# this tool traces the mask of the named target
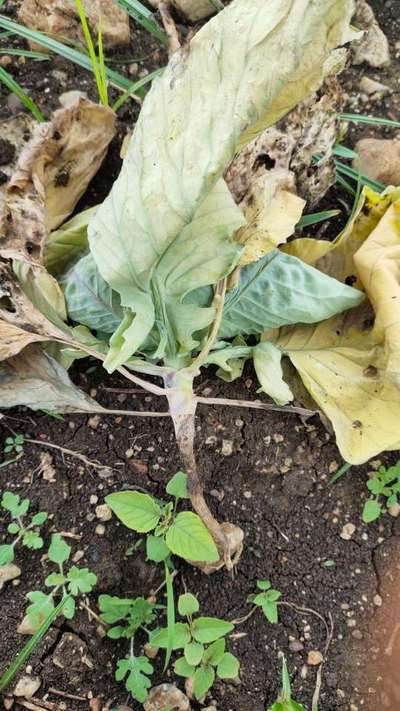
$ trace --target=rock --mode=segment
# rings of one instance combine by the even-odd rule
[[[3,699],[3,703],[4,707],[6,710],[7,711],[13,707],[14,703],[14,699],[11,697],[4,697]]]
[[[33,697],[40,687],[42,683],[40,677],[34,676],[24,675],[18,682],[13,692],[14,696],[19,697],[23,697],[29,699]]]
[[[364,0],[357,0],[356,12],[354,20],[357,27],[364,31],[362,39],[352,42],[353,58],[353,64],[359,64],[366,63],[375,68],[379,68],[389,65],[391,60],[390,56],[389,43],[385,35],[381,29],[369,4]]]
[[[111,520],[112,516],[112,511],[110,507],[106,504],[102,504],[97,506],[95,510],[96,516],[100,520],[105,522]]]
[[[290,642],[289,647],[290,651],[295,652],[299,652],[303,650],[305,648],[304,647],[303,643],[298,640],[293,640],[295,641]]]
[[[379,181],[385,185],[392,185],[396,186],[400,184],[400,139],[377,139],[368,138],[360,140],[356,145],[355,150],[359,157],[353,161],[354,168],[360,171],[370,179]]]
[[[65,71],[57,69],[53,69],[51,73],[52,77],[58,82],[63,85],[65,85],[68,80],[68,75]]]
[[[152,646],[149,642],[144,645],[144,654],[150,659],[155,659],[159,651],[159,648],[157,647]]]
[[[98,524],[95,529],[95,531],[96,535],[100,536],[104,536],[106,530],[104,525],[102,524]]]
[[[373,599],[373,602],[376,607],[381,607],[383,603],[382,597],[378,594],[376,594]]]
[[[190,711],[191,708],[189,700],[185,694],[172,684],[164,684],[152,688],[149,693],[147,700],[143,705],[144,711],[160,711],[163,709],[169,709],[169,711]]]
[[[356,530],[356,529],[355,525],[351,523],[348,523],[344,525],[340,534],[340,537],[344,540],[351,540],[352,537]]]
[[[2,55],[4,56],[0,57],[0,66],[5,67],[6,67],[12,64],[12,58],[8,55]]]
[[[85,42],[79,17],[75,3],[68,0],[54,0],[50,3],[46,0],[23,0],[18,15],[20,21],[32,30],[40,30],[53,37],[65,42],[66,38],[75,42]],[[91,30],[97,36],[100,17],[104,45],[110,47],[130,44],[130,34],[129,19],[127,13],[123,10],[112,0],[83,0],[82,4]]]
[[[215,6],[211,0],[172,0],[172,5],[183,15],[190,21],[193,22],[209,17],[216,12]],[[160,0],[149,0],[151,5],[156,8],[159,6]]]
[[[308,653],[307,664],[310,666],[319,666],[323,661],[323,655],[317,650],[312,650]]]
[[[389,513],[392,517],[397,518],[400,514],[400,504],[398,503],[396,503],[389,507],[388,510]]]
[[[88,98],[86,92],[78,90],[70,90],[60,94],[59,99],[59,103],[65,108],[69,107],[78,101],[82,98],[86,99]]]
[[[50,483],[54,483],[56,480],[56,470],[53,464],[53,457],[47,452],[40,452],[40,466],[39,471],[41,475],[44,480]]]
[[[353,629],[352,635],[355,639],[360,640],[361,640],[363,639],[363,635],[361,631],[357,629],[355,629],[354,631]]]
[[[227,457],[232,455],[233,451],[233,441],[224,439],[222,443],[222,449],[221,451],[222,455]]]
[[[20,112],[25,110],[25,108],[21,100],[14,94],[9,94],[6,101],[7,106],[12,114],[16,114]]]
[[[370,96],[375,95],[383,96],[388,94],[393,93],[392,89],[388,86],[380,82],[370,78],[364,75],[360,82],[360,90],[364,92]]]
[[[0,591],[4,587],[5,583],[18,578],[21,574],[21,569],[14,564],[8,564],[6,565],[0,566]]]
[[[96,430],[97,430],[99,425],[101,421],[101,419],[100,415],[93,415],[95,416],[90,417],[88,421],[88,425],[91,429]]]
[[[28,615],[25,615],[17,629],[18,634],[25,635],[33,635],[37,630],[37,626],[33,625],[33,624]]]

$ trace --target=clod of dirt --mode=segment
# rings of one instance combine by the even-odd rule
[[[359,141],[355,146],[355,150],[358,154],[358,159],[354,160],[353,165],[369,178],[373,180],[377,180],[385,185],[392,185],[396,186],[400,184],[400,139],[377,139],[367,138]]]
[[[185,694],[172,684],[163,684],[153,688],[150,691],[147,699],[143,706],[145,711],[160,711],[163,709],[168,709],[171,711],[190,711],[191,708],[189,700]]]
[[[67,632],[63,634],[51,658],[54,665],[63,670],[70,677],[78,678],[84,674],[89,669],[94,669],[94,663],[86,644],[80,637],[75,634]]]
[[[40,687],[42,682],[39,676],[33,676],[25,675],[21,677],[13,691],[14,696],[19,697],[23,697],[29,699],[33,697]]]
[[[206,18],[215,13],[216,9],[211,0],[172,0],[171,4],[188,20],[191,22],[195,22]],[[153,7],[158,8],[161,0],[148,0]]]
[[[5,583],[17,578],[21,575],[21,569],[14,564],[8,564],[0,567],[0,591],[4,587]]]
[[[75,42],[85,42],[76,5],[66,0],[54,0],[50,3],[46,0],[24,0],[19,11],[19,20],[29,28],[35,30],[40,30],[64,42],[66,38]],[[82,2],[89,25],[93,32],[97,37],[100,20],[104,44],[109,47],[129,44],[130,36],[129,19],[127,13],[123,10],[112,0],[82,0]]]
[[[365,0],[357,0],[356,12],[354,20],[357,27],[365,31],[362,38],[352,43],[353,57],[353,64],[359,64],[366,63],[375,68],[379,68],[389,65],[391,61],[389,45],[388,39],[380,27],[375,17],[374,11]]]

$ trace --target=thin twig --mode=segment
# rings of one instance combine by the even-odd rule
[[[232,620],[231,619],[231,624],[235,625],[239,625],[244,623],[250,619],[255,613],[258,609],[258,607],[254,606],[251,610],[246,616]]]
[[[17,703],[24,708],[28,709],[30,711],[42,711],[45,709],[49,711],[59,711],[59,706],[55,703],[50,702],[32,697],[30,701],[24,699],[18,698]]]
[[[87,701],[87,698],[82,696],[76,695],[59,690],[56,689],[52,687],[50,687],[48,691],[51,694],[59,696],[63,698],[67,698],[72,700],[83,701]]]
[[[103,626],[108,627],[109,625],[102,620],[84,601],[80,601],[79,605],[80,607],[81,608],[86,610],[89,614],[89,615]]]
[[[30,443],[51,449],[55,449],[78,459],[88,466],[95,469],[100,470],[112,470],[112,467],[107,465],[103,465],[96,461],[89,460],[86,456],[80,453],[53,443],[32,439],[25,439],[24,442]]]
[[[312,416],[318,413],[316,411],[293,406],[280,406],[267,403],[263,403],[259,401],[249,401],[233,399],[219,398],[213,398],[196,396],[196,401],[201,404],[210,405],[216,405],[238,407],[273,411],[284,412],[306,416]]]

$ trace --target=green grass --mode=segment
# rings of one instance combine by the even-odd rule
[[[300,229],[306,227],[328,220],[340,214],[341,210],[337,209],[329,210],[311,214],[302,216],[302,217],[296,226],[296,228]]]
[[[22,88],[8,72],[2,67],[0,67],[0,82],[4,84],[8,89],[18,97],[23,104],[39,122],[44,122],[45,118],[40,110],[31,98],[26,94]]]
[[[9,48],[0,49],[0,55],[20,56],[33,59],[37,61],[46,61],[50,59],[50,55],[39,52],[21,49]]]
[[[130,17],[143,27],[164,45],[168,45],[168,38],[166,34],[159,26],[155,20],[152,12],[147,8],[138,0],[117,0],[118,5],[128,13]]]
[[[92,71],[95,79],[100,102],[103,106],[109,106],[108,93],[107,76],[105,68],[103,48],[101,21],[99,22],[98,33],[98,53],[97,55],[95,46],[88,24],[84,8],[81,0],[75,0],[75,4],[78,12],[92,67]]]
[[[387,119],[379,117],[372,117],[362,114],[343,113],[338,117],[342,121],[349,122],[362,123],[377,126],[383,126],[396,128],[400,128],[400,122]]]

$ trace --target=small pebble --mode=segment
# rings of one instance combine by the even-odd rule
[[[91,495],[89,501],[91,505],[94,505],[98,503],[98,496],[96,495]]]
[[[93,415],[95,416],[90,417],[88,421],[88,425],[91,429],[96,430],[97,430],[99,425],[101,421],[101,419],[100,415]]]
[[[352,537],[356,530],[356,526],[352,523],[348,523],[344,525],[340,534],[340,537],[344,540],[351,540]]]
[[[323,655],[317,650],[312,650],[308,653],[307,664],[310,666],[319,666],[323,661]]]
[[[356,629],[354,631],[353,629],[352,635],[355,639],[360,640],[364,639],[363,638],[363,635],[361,631]]]
[[[231,456],[233,452],[233,441],[231,440],[226,440],[224,439],[222,443],[222,448],[221,452],[223,456]]]
[[[18,682],[13,692],[14,696],[20,697],[24,697],[25,699],[29,699],[33,697],[40,687],[42,682],[39,676],[32,676],[24,675]]]
[[[304,648],[304,646],[301,641],[295,640],[291,642],[290,641],[289,647],[290,651],[295,652],[299,652],[303,650]]]
[[[378,594],[376,594],[373,599],[374,606],[381,607],[383,603],[382,597]]]
[[[112,516],[112,511],[110,507],[106,504],[102,504],[97,506],[95,510],[96,516],[100,520],[105,522],[111,520]]]
[[[400,504],[398,503],[396,503],[389,507],[388,510],[389,513],[392,517],[397,518],[400,514]]]
[[[102,524],[98,524],[95,529],[95,530],[96,535],[102,536],[104,535],[106,530],[104,525]]]

